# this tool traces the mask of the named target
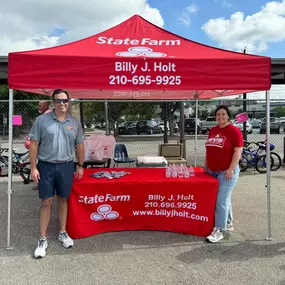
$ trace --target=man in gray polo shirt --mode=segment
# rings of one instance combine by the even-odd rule
[[[66,231],[67,207],[67,199],[70,193],[74,176],[74,161],[75,150],[79,162],[75,178],[80,179],[83,175],[84,151],[84,134],[79,122],[77,119],[68,114],[69,95],[65,90],[58,89],[53,92],[52,98],[54,105],[54,109],[52,112],[39,116],[36,120],[29,135],[31,139],[30,149],[31,175],[33,180],[38,183],[39,197],[41,199],[40,218],[40,237],[37,248],[35,249],[34,256],[40,258],[46,256],[46,249],[48,245],[47,238],[47,230],[51,215],[51,208],[54,195],[56,194],[60,228],[59,239],[66,248],[72,247],[74,244],[73,240],[69,237]],[[38,158],[38,164],[35,163]]]

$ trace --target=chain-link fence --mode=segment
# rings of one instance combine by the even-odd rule
[[[157,156],[159,147],[165,140],[164,134],[165,130],[164,119],[167,119],[167,139],[168,143],[177,143],[180,139],[180,102],[117,102],[111,101],[107,103],[98,101],[73,100],[71,104],[71,111],[73,115],[79,119],[84,129],[86,135],[104,133],[108,130],[109,133],[115,136],[116,142],[125,143],[130,157],[145,156]],[[205,154],[205,141],[207,137],[207,129],[215,124],[214,113],[217,106],[221,104],[225,104],[229,106],[233,121],[237,114],[243,112],[243,100],[224,99],[220,100],[198,101],[198,137],[196,149],[198,165],[203,165]],[[25,137],[28,133],[36,117],[39,115],[38,108],[39,101],[22,101],[14,100],[14,114],[22,116],[22,126],[14,126],[14,135],[13,146],[16,151],[21,152],[27,151],[24,146],[25,141]],[[248,141],[260,141],[265,139],[264,125],[262,121],[265,116],[266,105],[264,100],[246,100],[246,110],[250,120],[246,127]],[[283,158],[284,141],[285,111],[285,100],[279,100],[275,99],[271,101],[271,122],[270,127],[272,133],[270,139],[275,146],[275,151]],[[186,157],[188,165],[194,165],[195,139],[194,131],[195,129],[195,115],[196,101],[184,102],[185,133]],[[8,101],[3,99],[0,103],[0,134],[2,147],[8,147]],[[241,129],[244,126],[238,125]],[[109,119],[106,123],[106,117]]]

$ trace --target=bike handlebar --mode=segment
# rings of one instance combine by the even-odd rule
[[[4,152],[9,152],[9,148],[1,148],[0,150],[0,154],[2,154]],[[12,153],[15,155],[24,154],[22,153],[18,153],[14,150],[12,150]],[[24,153],[26,154],[30,151],[29,150]]]
[[[248,147],[252,144],[257,145],[259,147],[265,147],[266,145],[266,140],[264,141],[252,142],[244,141],[244,146],[247,147]]]

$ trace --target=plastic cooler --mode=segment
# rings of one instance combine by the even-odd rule
[[[139,167],[145,167],[162,168],[166,168],[168,164],[167,160],[162,156],[138,156],[136,162],[136,166]]]

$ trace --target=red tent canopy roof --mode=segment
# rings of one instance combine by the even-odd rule
[[[94,56],[107,57],[114,57],[115,53],[120,52],[127,52],[126,48],[139,46],[153,49],[157,52],[167,53],[167,57],[172,57],[186,59],[196,59],[200,58],[204,59],[217,58],[238,58],[242,59],[256,57],[255,55],[251,55],[220,49],[195,42],[172,33],[153,24],[138,15],[135,15],[127,20],[107,30],[100,33],[84,39],[63,45],[54,47],[36,50],[21,52],[18,54],[48,55],[83,56],[90,57]]]
[[[38,89],[49,89],[62,88],[69,89],[73,98],[78,91],[83,89],[87,97],[99,98],[97,90],[105,90],[99,95],[107,98],[103,99],[114,99],[115,93],[119,91],[130,92],[148,91],[152,94],[162,90],[161,95],[168,99],[178,99],[177,94],[187,94],[187,91],[200,90],[236,90],[235,94],[242,93],[246,90],[258,91],[270,89],[271,81],[271,58],[229,51],[207,46],[181,37],[156,26],[137,15],[134,16],[114,27],[88,38],[67,44],[50,48],[9,54],[8,79],[10,88],[26,90],[39,93]],[[189,99],[193,98],[193,92],[188,92]],[[151,97],[145,99],[156,99]]]

